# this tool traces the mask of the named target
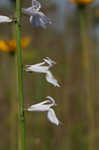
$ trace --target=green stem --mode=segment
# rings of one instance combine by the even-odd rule
[[[92,72],[91,68],[92,70],[91,65],[91,58],[90,51],[92,51],[88,48],[87,41],[86,28],[84,12],[85,14],[85,7],[83,6],[78,6],[79,10],[80,20],[80,29],[81,33],[82,45],[82,55],[83,59],[82,57],[83,65],[84,76],[86,91],[87,89],[87,103],[88,119],[88,127],[89,133],[88,137],[89,145],[89,149],[92,150],[94,149],[94,139],[93,135],[94,131],[94,117],[93,102],[93,97],[92,92],[93,94],[92,83],[92,78],[91,73],[92,75],[91,70]]]
[[[24,105],[23,90],[23,73],[22,69],[23,71],[22,66],[22,57],[21,42],[21,0],[16,0],[16,33],[17,49],[17,63],[18,79],[18,87],[19,103],[19,113],[20,127],[21,143],[21,150],[25,150],[26,149],[25,138],[25,130],[24,115]]]

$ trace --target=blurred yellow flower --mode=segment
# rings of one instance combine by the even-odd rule
[[[2,40],[0,40],[0,50],[3,51],[7,51],[8,53],[9,49],[7,42],[6,42]]]
[[[3,51],[8,52],[12,52],[16,51],[16,40],[10,40],[8,41],[0,40],[0,50]],[[21,42],[21,46],[22,48],[26,48],[29,44],[31,40],[31,38],[29,37],[26,37],[22,38]]]
[[[80,4],[88,4],[94,1],[95,0],[70,0],[68,1]]]
[[[97,9],[96,12],[96,17],[99,18],[99,9]]]

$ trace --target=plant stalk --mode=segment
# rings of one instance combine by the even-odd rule
[[[16,35],[17,51],[17,64],[18,80],[18,94],[19,98],[18,96],[19,100],[19,112],[18,112],[19,114],[20,128],[21,144],[21,150],[25,150],[26,149],[25,136],[25,129],[24,114],[24,105],[23,90],[23,76],[22,61],[22,56],[21,41],[21,0],[16,0]]]
[[[94,116],[93,101],[92,88],[92,84],[91,80],[92,82],[91,73],[92,70],[91,65],[91,58],[90,51],[87,44],[87,40],[86,29],[85,16],[84,12],[85,14],[85,7],[83,6],[78,6],[79,10],[80,20],[80,30],[81,34],[82,46],[82,54],[83,68],[84,76],[86,91],[87,95],[86,99],[87,97],[87,104],[88,120],[88,127],[89,133],[88,138],[89,150],[93,150],[94,148],[94,139],[93,135],[94,131]]]

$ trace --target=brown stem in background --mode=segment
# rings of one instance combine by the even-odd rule
[[[91,65],[91,55],[90,51],[91,52],[89,48],[88,50],[87,39],[86,30],[85,15],[85,8],[84,4],[82,7],[82,5],[78,5],[79,12],[80,22],[80,31],[82,43],[82,61],[84,77],[85,83],[86,99],[87,105],[88,121],[88,140],[89,150],[94,150],[94,139],[93,134],[95,130],[94,129],[94,117],[93,102],[92,92],[91,73],[92,70]]]

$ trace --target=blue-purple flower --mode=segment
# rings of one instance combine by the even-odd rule
[[[52,23],[50,19],[42,12],[40,11],[41,5],[37,0],[32,0],[32,7],[30,7],[26,9],[24,9],[24,13],[30,16],[30,23],[35,27],[41,26],[42,28],[46,29],[46,24],[51,24]]]

